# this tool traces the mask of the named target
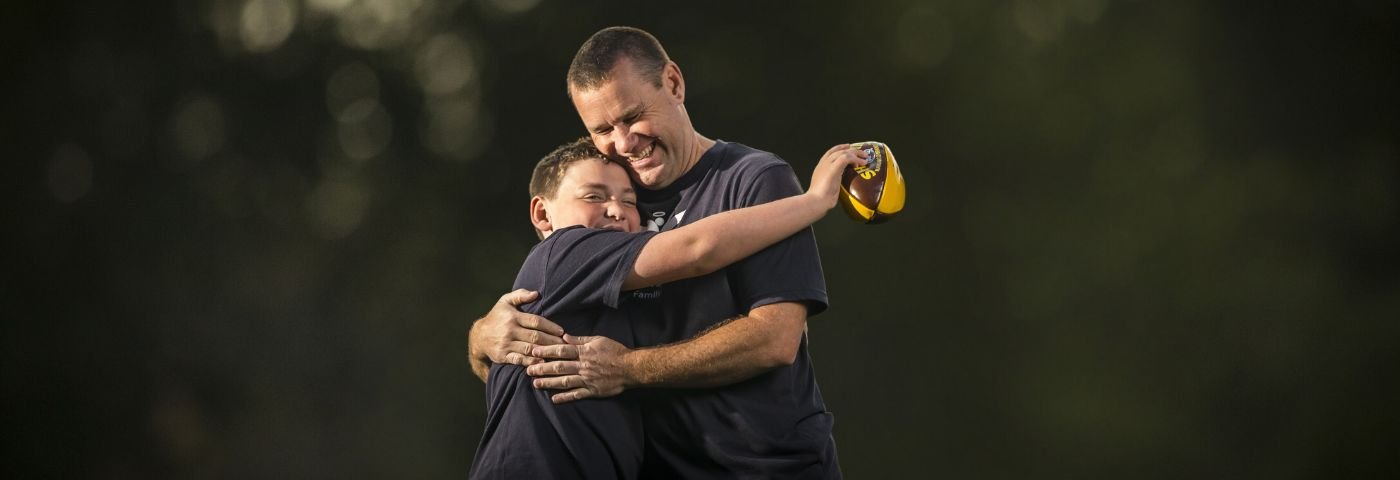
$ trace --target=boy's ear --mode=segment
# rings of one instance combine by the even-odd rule
[[[552,232],[552,226],[544,199],[540,196],[536,196],[531,199],[530,206],[530,216],[531,222],[535,229],[545,236]]]

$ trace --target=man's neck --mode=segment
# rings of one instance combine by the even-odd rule
[[[690,170],[694,168],[705,153],[715,145],[716,141],[703,136],[699,132],[695,132],[693,140],[686,156],[686,164],[678,179],[682,176],[688,174]]]

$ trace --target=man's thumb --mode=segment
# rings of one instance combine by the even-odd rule
[[[532,302],[536,300],[538,296],[538,292],[522,289],[517,289],[502,296],[500,300],[501,301],[517,307],[523,304]]]

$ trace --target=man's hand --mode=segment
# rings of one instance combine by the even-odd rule
[[[571,335],[564,335],[565,344],[534,348],[534,356],[551,360],[529,366],[526,373],[537,378],[533,382],[534,388],[562,391],[551,396],[553,403],[560,404],[587,398],[600,398],[618,395],[634,382],[629,381],[626,357],[633,351],[613,340],[600,336],[575,337]]]
[[[520,312],[518,306],[537,300],[539,293],[521,289],[503,295],[488,314],[474,323],[469,334],[469,355],[474,373],[485,381],[490,363],[503,363],[527,366],[542,362],[540,358],[531,355],[532,347],[563,344],[564,331],[560,326],[540,316]]]

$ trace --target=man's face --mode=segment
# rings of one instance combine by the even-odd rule
[[[543,200],[544,206],[551,231],[577,225],[598,229],[608,229],[629,232],[640,232],[640,219],[636,206],[635,192],[624,168],[611,162],[598,159],[585,159],[569,164],[553,199]]]
[[[662,87],[656,87],[633,68],[633,61],[624,58],[615,65],[607,82],[595,89],[572,92],[573,102],[596,147],[606,155],[626,160],[637,183],[646,189],[659,189],[671,184],[689,168],[684,148],[694,135],[683,106],[683,86],[679,71],[669,65],[663,72]]]

